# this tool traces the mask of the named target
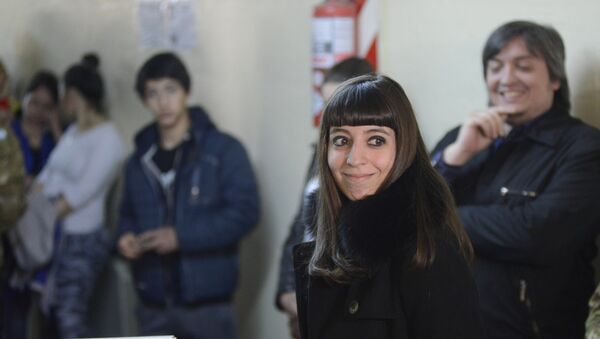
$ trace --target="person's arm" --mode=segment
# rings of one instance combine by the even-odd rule
[[[297,298],[296,293],[296,273],[294,268],[293,257],[294,248],[299,244],[306,240],[305,235],[316,220],[316,191],[318,187],[315,179],[308,181],[304,191],[306,195],[302,200],[302,204],[285,244],[281,260],[279,285],[276,295],[276,304],[277,308],[285,312],[288,317],[288,325],[292,338],[300,338]]]
[[[507,130],[505,122],[508,116],[517,112],[516,107],[506,106],[493,106],[470,114],[462,125],[448,133],[436,146],[431,154],[433,165],[445,179],[455,194],[456,198],[460,200],[460,191],[468,191],[472,186],[472,180],[469,180],[480,168],[485,159],[486,151],[495,140],[506,136]]]
[[[431,266],[424,268],[405,268],[400,285],[404,311],[407,318],[408,331],[416,338],[425,339],[459,338],[464,339],[480,339],[484,338],[479,309],[477,290],[468,265],[455,246],[438,239],[436,246],[436,256]]]
[[[301,220],[302,212],[302,207],[300,207],[293,221],[283,247],[279,268],[279,277],[275,303],[277,308],[287,313],[294,313],[295,309],[295,276],[292,257],[292,250],[294,246],[302,241],[304,233],[304,225]]]
[[[431,153],[431,161],[432,165],[443,178],[451,189],[457,204],[463,203],[465,199],[471,196],[471,193],[475,187],[476,181],[472,179],[477,177],[481,169],[487,154],[483,152],[468,163],[462,166],[453,166],[445,163],[443,157],[444,150],[452,143],[456,140],[460,126],[447,133],[437,144]]]
[[[295,276],[293,264],[293,250],[294,246],[302,242],[309,226],[314,222],[315,216],[315,192],[318,188],[318,180],[316,177],[316,152],[313,152],[312,160],[305,177],[304,186],[302,192],[301,201],[297,212],[290,226],[289,232],[283,247],[280,263],[278,286],[276,294],[275,303],[277,308],[293,315],[297,315],[295,304]]]
[[[278,288],[275,297],[275,303],[276,307],[287,315],[289,332],[291,337],[295,339],[300,339],[300,334],[298,312],[294,266],[293,259],[293,250],[295,246],[303,241],[307,228],[315,219],[315,210],[314,206],[315,202],[314,190],[318,188],[318,181],[316,177],[316,152],[313,151],[312,161],[307,172],[303,189],[300,206],[294,218],[284,245],[280,262]]]
[[[256,180],[247,153],[239,142],[231,139],[222,151],[219,163],[218,179],[220,190],[220,202],[218,207],[211,209],[204,209],[201,217],[186,220],[187,225],[176,225],[178,249],[184,252],[199,252],[216,250],[235,245],[256,226],[259,218],[260,204]]]
[[[305,187],[305,194],[308,194],[303,199],[302,205],[295,219],[285,244],[281,260],[279,286],[276,295],[276,304],[277,308],[285,312],[288,317],[288,325],[292,338],[300,338],[298,311],[295,280],[296,276],[293,260],[293,251],[295,246],[305,241],[304,236],[310,226],[314,223],[316,211],[316,191],[310,191],[310,187]],[[312,179],[308,185],[316,185]]]
[[[460,206],[458,211],[461,220],[469,236],[478,255],[497,259],[541,265],[551,265],[561,255],[571,254],[596,235],[597,226],[600,221],[600,210],[597,203],[600,190],[600,144],[593,140],[586,140],[577,151],[573,150],[558,165],[545,189],[530,201],[514,206],[500,204]]]

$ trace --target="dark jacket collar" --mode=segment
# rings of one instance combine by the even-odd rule
[[[554,148],[560,140],[560,135],[556,134],[570,121],[576,120],[570,116],[568,111],[557,107],[553,107],[547,112],[543,114],[531,122],[532,125],[525,134],[526,137],[534,141]]]
[[[193,106],[188,108],[188,113],[191,121],[190,136],[195,143],[200,143],[203,139],[204,134],[208,131],[216,128],[215,126],[204,109],[199,106]],[[134,138],[135,148],[135,155],[140,157],[154,144],[158,143],[159,139],[158,125],[155,120],[141,129]]]
[[[416,189],[415,184],[417,174],[413,164],[402,176],[384,190],[374,195],[358,201],[345,201],[341,213],[339,229],[340,241],[343,251],[360,265],[364,267],[374,267],[399,251],[405,249],[410,239],[414,237],[416,233],[414,198]]]

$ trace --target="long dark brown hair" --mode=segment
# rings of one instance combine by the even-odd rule
[[[473,252],[470,242],[458,219],[453,198],[443,179],[431,165],[428,154],[420,133],[412,107],[402,87],[389,77],[378,75],[365,75],[347,81],[341,85],[331,98],[325,109],[320,131],[318,150],[318,167],[320,183],[320,191],[318,195],[318,212],[315,250],[309,262],[309,273],[336,282],[347,283],[365,274],[369,268],[357,266],[356,262],[347,257],[341,249],[338,234],[338,226],[342,205],[342,194],[336,184],[327,162],[329,139],[329,132],[332,127],[371,125],[385,126],[394,130],[396,138],[396,154],[393,166],[379,190],[384,189],[401,177],[408,167],[414,166],[416,175],[415,190],[416,250],[411,263],[416,267],[425,267],[431,264],[435,257],[435,235],[445,230],[455,238],[460,251],[469,261],[473,257]]]

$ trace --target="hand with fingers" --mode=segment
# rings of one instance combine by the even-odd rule
[[[290,334],[293,339],[300,339],[298,313],[296,299],[296,293],[293,291],[282,293],[279,297],[279,302],[283,310],[288,317],[288,323]]]
[[[131,232],[127,232],[120,237],[118,243],[118,250],[121,255],[125,258],[129,260],[134,260],[140,257],[143,252],[140,247],[135,234]]]
[[[486,149],[495,140],[508,134],[508,130],[506,121],[509,116],[515,114],[519,114],[519,110],[512,106],[494,106],[482,111],[475,112],[464,122],[459,131],[457,139],[444,150],[443,157],[445,163],[455,166],[462,166],[480,152]]]
[[[174,252],[178,249],[178,241],[176,232],[174,227],[169,225],[150,230],[142,233],[137,236],[138,243],[143,252],[148,251],[154,251],[159,254],[166,254]]]

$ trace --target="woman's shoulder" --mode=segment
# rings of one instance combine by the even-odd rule
[[[115,123],[110,120],[106,120],[108,121],[103,122],[92,129],[82,134],[82,137],[92,140],[102,139],[104,141],[110,141],[112,146],[119,146],[124,145],[122,140],[121,135]]]
[[[114,122],[112,121],[108,121],[103,124],[103,126],[105,129],[105,133],[118,140],[122,142],[122,139],[121,134],[118,128]]]

